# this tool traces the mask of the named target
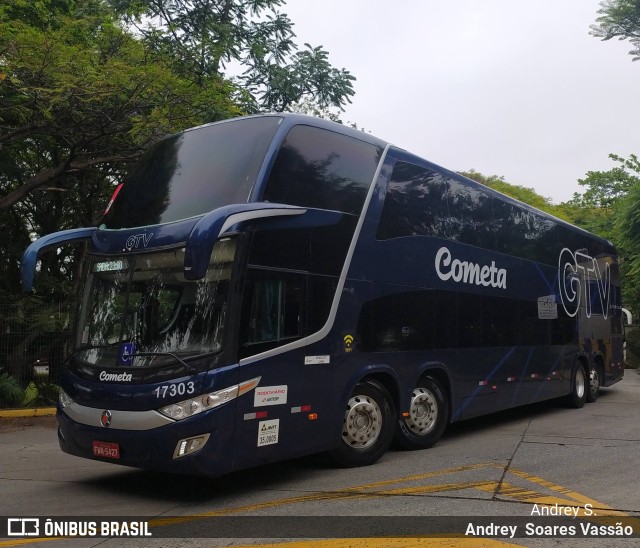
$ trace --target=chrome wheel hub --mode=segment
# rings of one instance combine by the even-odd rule
[[[353,396],[348,402],[344,420],[342,438],[350,446],[358,448],[366,448],[374,444],[380,435],[380,430],[382,423],[382,413],[377,403],[371,398],[367,396]]]
[[[413,391],[409,412],[409,416],[405,420],[407,427],[416,435],[421,436],[429,434],[433,429],[436,423],[438,415],[438,407],[436,398],[432,392],[422,387],[416,387]]]

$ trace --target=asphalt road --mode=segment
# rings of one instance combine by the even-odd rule
[[[640,374],[628,369],[622,382],[603,391],[598,401],[577,411],[552,403],[524,408],[452,426],[436,446],[426,451],[390,451],[373,467],[337,470],[316,457],[256,468],[215,479],[160,475],[67,456],[58,449],[54,418],[0,419],[0,515],[5,522],[8,517],[38,519],[39,530],[65,519],[82,522],[77,527],[102,526],[103,521],[117,520],[117,527],[128,526],[131,533],[139,520],[152,538],[92,538],[37,541],[34,537],[3,537],[0,547],[26,544],[108,548],[126,546],[189,547],[257,544],[338,548],[368,546],[582,546],[636,546],[639,540],[614,537],[610,533],[618,522],[640,534],[640,486],[638,468],[640,452]],[[553,511],[579,514],[561,521],[541,515]],[[476,537],[480,527],[500,527],[490,539]],[[36,522],[14,522],[10,525],[30,527]],[[583,524],[589,526],[587,538],[580,538]],[[448,533],[427,537],[422,535],[436,530]],[[568,529],[546,530],[554,525]],[[304,537],[321,537],[302,542]]]

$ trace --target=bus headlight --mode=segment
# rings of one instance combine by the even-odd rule
[[[65,408],[73,403],[73,400],[66,393],[65,391],[60,388],[58,402],[61,408]]]
[[[158,409],[160,413],[174,420],[182,420],[208,410],[219,406],[230,401],[243,394],[252,390],[259,384],[261,377],[257,377],[248,381],[220,390],[166,406]]]

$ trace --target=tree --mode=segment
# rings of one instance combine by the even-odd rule
[[[614,154],[608,156],[618,164],[608,171],[589,171],[584,179],[579,180],[580,185],[586,188],[583,194],[575,194],[570,203],[576,213],[576,223],[581,226],[613,242],[619,250],[622,277],[623,303],[636,314],[640,313],[640,217],[640,161],[636,155],[631,155],[626,159]]]
[[[616,37],[620,40],[629,40],[633,47],[629,54],[634,56],[633,61],[640,60],[640,0],[606,0],[601,3],[598,12],[599,16],[596,20],[596,24],[592,25],[590,34],[603,40],[609,40]]]
[[[113,189],[113,184],[148,145],[168,133],[242,113],[231,98],[237,91],[231,83],[217,76],[210,78],[200,87],[172,72],[170,59],[150,50],[138,39],[121,28],[113,12],[103,0],[18,0],[0,8],[0,223],[7,228],[0,236],[0,295],[12,295],[18,292],[18,261],[33,234],[43,234],[70,227],[95,224]],[[72,250],[62,250],[56,262],[43,261],[43,281],[51,274],[48,286],[52,292],[65,295],[74,263]]]
[[[151,56],[140,42],[120,29],[111,12],[101,0],[43,0],[36,5],[45,5],[49,12],[40,14],[29,8],[29,3],[19,3],[0,11],[0,125],[1,165],[6,168],[0,176],[0,210],[4,210],[22,200],[37,187],[64,184],[65,176],[99,166],[112,175],[114,167],[135,159],[146,146],[167,132],[205,121],[227,117],[238,110],[231,101],[232,86],[220,79],[209,82],[207,88],[196,88],[188,81],[174,76],[166,60],[158,56]],[[20,17],[26,11],[29,17]]]
[[[631,155],[627,160],[615,154],[608,155],[617,165],[607,171],[589,171],[584,178],[578,181],[580,185],[586,189],[583,194],[576,193],[569,203],[573,206],[576,213],[575,223],[599,235],[617,243],[619,240],[614,219],[622,204],[627,198],[631,189],[640,183],[640,163],[635,155]]]
[[[277,9],[285,4],[285,0],[108,0],[137,33],[141,34],[154,51],[169,52],[175,63],[174,70],[186,77],[193,77],[195,81],[225,74],[234,70],[241,71],[235,78],[239,85],[239,92],[236,98],[248,112],[293,110],[298,103],[311,100],[321,109],[336,107],[340,109],[351,101],[354,92],[352,83],[355,79],[346,69],[336,69],[330,65],[327,52],[320,46],[313,47],[306,43],[300,51],[294,41],[293,22]]]
[[[632,309],[636,318],[640,315],[640,177],[638,177],[638,182],[630,189],[628,194],[622,203],[615,220],[615,224],[619,238],[620,245],[625,256],[625,262],[623,271],[625,275],[625,282],[623,294],[628,307]],[[640,170],[636,171],[640,175]]]

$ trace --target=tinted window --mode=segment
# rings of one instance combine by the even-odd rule
[[[336,287],[335,279],[323,276],[314,276],[301,273],[287,272],[249,268],[245,284],[242,309],[240,337],[240,358],[245,357],[269,350],[296,340],[319,330],[327,320]]]
[[[482,189],[476,188],[467,183],[454,180],[450,180],[450,190],[448,198],[452,239],[463,243],[480,247],[491,250],[495,249],[495,233],[493,227],[492,198],[490,194]]]
[[[446,178],[441,175],[422,167],[402,162],[396,162],[388,185],[378,230],[377,238],[381,240],[415,235],[447,237],[448,232],[448,217],[447,200],[448,182]]]
[[[330,226],[291,230],[258,230],[253,233],[253,240],[249,257],[249,264],[254,266],[305,271],[334,276],[338,276],[342,270],[348,249],[350,245],[356,225],[357,219],[351,216],[346,216],[338,224]]]
[[[165,139],[148,151],[127,178],[113,205],[102,221],[107,228],[115,229],[166,223],[203,214],[222,206],[247,201],[268,147],[281,120],[278,116],[240,119],[201,127]]]
[[[575,338],[576,321],[560,311],[557,319],[540,319],[537,302],[478,295],[469,293],[426,290],[387,296],[367,302],[362,307],[358,325],[359,344],[362,351],[388,351],[519,346],[554,344],[567,344]]]
[[[283,143],[270,174],[263,199],[270,202],[281,203],[324,209],[336,210],[356,214],[360,213],[382,152],[379,148],[354,138],[329,131],[302,125],[298,125],[291,129]]]
[[[387,296],[367,302],[362,307],[358,324],[358,336],[360,349],[364,351],[384,351],[417,350],[441,348],[452,348],[457,346],[457,315],[455,311],[457,295],[452,292],[422,291]]]

